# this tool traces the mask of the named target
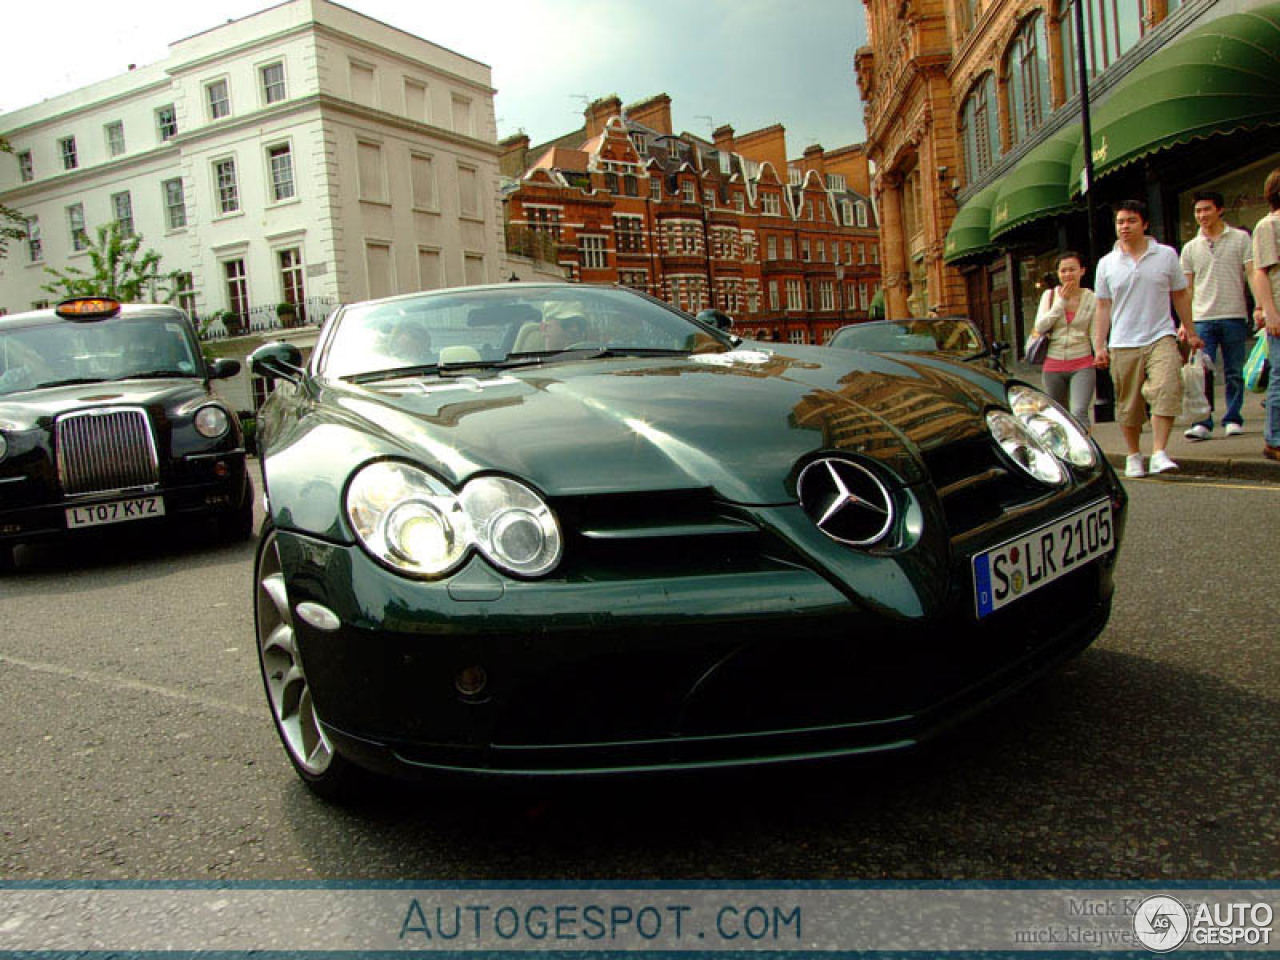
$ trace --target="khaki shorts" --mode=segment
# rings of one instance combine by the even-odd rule
[[[1111,373],[1115,388],[1116,412],[1119,423],[1124,426],[1139,427],[1145,422],[1144,402],[1150,406],[1152,415],[1174,417],[1181,416],[1182,409],[1181,358],[1175,337],[1170,335],[1144,347],[1118,348],[1109,351]]]

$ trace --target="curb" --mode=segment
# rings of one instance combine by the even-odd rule
[[[1260,458],[1256,459],[1204,459],[1177,457],[1179,469],[1165,474],[1150,476],[1146,479],[1176,479],[1180,477],[1210,477],[1280,484],[1280,463],[1272,462]],[[1108,461],[1123,479],[1132,479],[1122,477],[1127,456],[1122,453],[1106,453]]]

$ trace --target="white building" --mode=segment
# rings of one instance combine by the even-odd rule
[[[189,272],[191,288],[185,304],[201,315],[228,308],[246,316],[254,328],[273,325],[278,302],[302,302],[313,322],[335,304],[401,292],[506,279],[491,72],[487,66],[325,0],[292,0],[174,43],[166,60],[1,116],[0,133],[10,141],[15,156],[0,156],[0,201],[33,218],[33,240],[11,244],[8,258],[0,261],[0,313],[26,310],[55,298],[43,290],[45,267],[88,269],[83,236],[109,220],[121,220],[162,256],[162,269]]]

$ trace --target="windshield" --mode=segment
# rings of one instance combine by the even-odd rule
[[[62,321],[43,325],[0,329],[0,395],[70,383],[86,383],[163,376],[190,377],[199,375],[199,367],[185,325],[174,317],[142,316],[83,322]]]
[[[588,288],[566,284],[554,287],[516,287],[437,294],[357,305],[342,311],[321,362],[324,374],[335,377],[353,377],[411,368],[442,369],[467,366],[515,364],[596,354],[719,352],[728,349],[727,342],[679,313],[625,290]]]
[[[962,358],[970,358],[982,355],[985,351],[985,346],[979,333],[968,318],[922,318],[918,319],[868,322],[844,327],[834,335],[829,346],[842,349],[853,349],[877,352],[938,352]]]

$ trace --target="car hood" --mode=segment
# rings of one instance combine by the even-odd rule
[[[575,361],[455,379],[413,378],[375,384],[323,383],[316,411],[327,411],[333,427],[345,420],[368,445],[368,456],[400,455],[428,466],[455,486],[476,473],[495,472],[523,478],[550,496],[712,487],[724,499],[749,505],[793,502],[796,465],[817,451],[842,450],[878,460],[905,484],[923,478],[922,456],[931,448],[981,428],[983,410],[1004,398],[999,379],[954,363],[795,347],[785,354],[743,349],[732,353],[670,358],[630,358]]]
[[[172,405],[207,394],[203,381],[190,378],[166,378],[107,382],[54,387],[0,396],[0,427],[13,430],[26,430],[50,426],[57,416],[68,411],[99,407]]]

